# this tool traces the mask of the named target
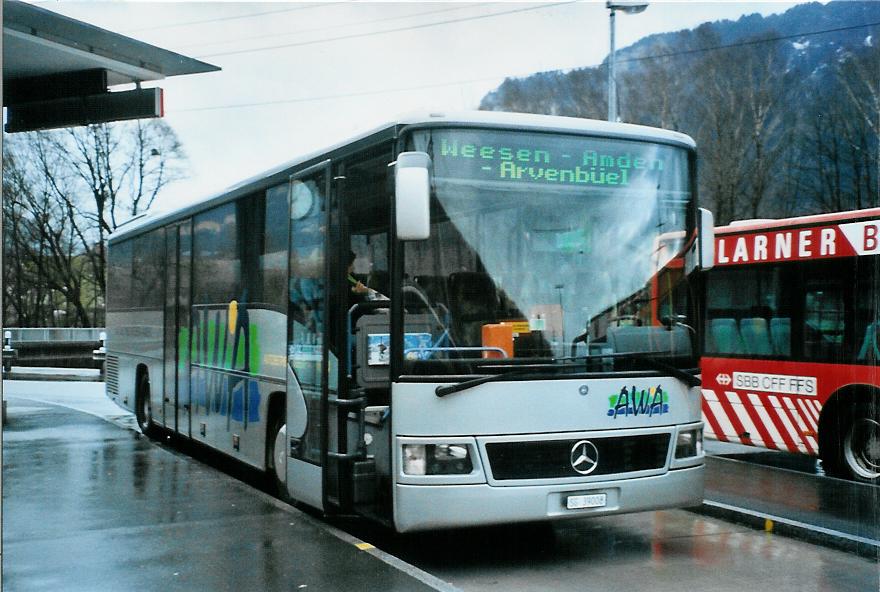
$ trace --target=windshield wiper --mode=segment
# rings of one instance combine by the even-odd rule
[[[463,381],[459,383],[451,385],[439,386],[434,390],[437,397],[443,397],[447,395],[459,392],[487,383],[503,380],[512,377],[526,375],[533,372],[537,369],[560,369],[569,367],[552,364],[532,364],[525,368],[522,368],[505,373],[489,375]]]
[[[670,375],[683,381],[690,387],[701,386],[701,379],[689,372],[666,363],[656,358],[654,352],[633,352],[617,354],[617,356],[626,359],[633,359],[643,361],[654,369]]]
[[[655,370],[668,374],[683,381],[690,387],[701,386],[701,380],[693,374],[687,371],[665,363],[657,359],[654,352],[623,352],[619,353],[598,354],[575,357],[558,358],[555,362],[586,361],[611,358],[637,360],[643,361]],[[451,385],[438,386],[435,390],[436,397],[442,397],[469,389],[484,384],[519,376],[526,375],[537,370],[564,370],[577,369],[578,365],[549,363],[551,364],[533,364],[510,372],[485,376],[467,380]]]

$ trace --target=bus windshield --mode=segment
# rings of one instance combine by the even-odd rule
[[[404,287],[408,313],[421,302],[429,303],[442,329],[430,336],[432,351],[414,352],[407,359],[421,361],[449,356],[488,358],[561,358],[572,353],[571,343],[580,335],[578,355],[615,351],[610,334],[620,327],[648,327],[658,322],[652,314],[652,280],[678,255],[685,242],[687,217],[692,198],[687,150],[657,143],[568,135],[480,130],[433,129],[414,132],[410,148],[431,154],[434,186],[430,239],[406,243]],[[682,324],[692,325],[687,303],[682,310],[667,311]],[[676,284],[687,282],[684,274],[674,274]],[[677,293],[689,293],[676,286]]]

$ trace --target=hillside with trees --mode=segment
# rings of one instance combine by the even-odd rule
[[[701,202],[714,210],[718,224],[737,219],[786,216],[880,206],[878,140],[880,112],[880,2],[836,2],[798,5],[782,14],[764,17],[754,13],[734,21],[707,22],[695,29],[649,36],[617,52],[616,63],[620,121],[679,130],[696,139],[700,156],[698,174]],[[508,79],[482,100],[480,109],[524,112],[604,119],[607,113],[607,60],[598,67],[539,73],[528,77]],[[648,10],[662,10],[661,4]]]

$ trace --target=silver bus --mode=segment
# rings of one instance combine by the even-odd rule
[[[557,117],[481,112],[409,117],[275,169],[196,204],[131,222],[109,238],[107,396],[136,415],[141,430],[148,435],[171,433],[196,441],[264,472],[278,495],[332,513],[357,513],[401,531],[571,518],[694,505],[702,501],[704,474],[698,349],[703,296],[696,275],[712,261],[711,216],[696,206],[694,141],[680,133],[632,125]],[[662,274],[678,297],[661,314],[651,314],[655,279],[673,261],[681,272]]]

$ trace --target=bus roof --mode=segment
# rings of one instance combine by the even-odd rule
[[[869,219],[880,217],[880,208],[865,209],[803,216],[781,219],[761,219],[733,221],[729,225],[716,227],[715,235],[724,235],[744,233],[790,227],[805,227],[843,221]]]
[[[691,150],[695,150],[695,141],[687,135],[674,131],[638,125],[569,117],[486,111],[463,111],[443,113],[421,113],[411,114],[318,151],[303,155],[192,203],[170,211],[142,214],[124,223],[109,237],[109,242],[115,242],[190,216],[199,212],[259,190],[287,181],[288,177],[296,171],[321,162],[326,159],[341,156],[350,147],[368,140],[392,139],[398,137],[404,129],[411,127],[479,127],[562,133],[593,134],[610,138],[637,140],[670,144]]]

